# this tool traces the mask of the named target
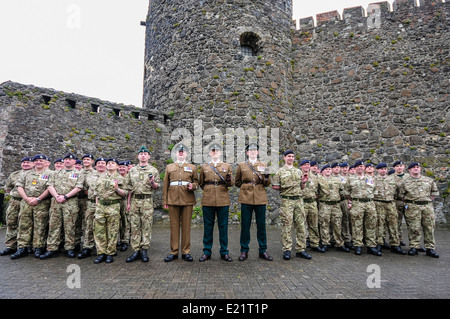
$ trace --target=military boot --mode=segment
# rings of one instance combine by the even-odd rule
[[[404,255],[407,253],[403,250],[402,250],[400,246],[391,246],[391,252],[398,254]]]
[[[5,248],[0,254],[0,256],[12,255],[12,254],[16,253],[17,250],[12,248]]]
[[[29,255],[28,250],[26,247],[24,248],[19,248],[15,253],[10,256],[11,259],[19,259],[21,258]]]
[[[80,252],[77,256],[78,259],[83,259],[88,257],[91,256],[91,252],[92,250],[87,248],[83,248],[85,249],[82,249],[81,254]]]
[[[42,260],[59,256],[59,252],[57,251],[48,251],[42,255],[41,254],[39,258]]]
[[[133,262],[141,258],[141,255],[139,250],[135,251],[134,251],[132,255],[126,259],[126,262]]]
[[[148,262],[149,260],[147,253],[147,249],[143,249],[140,251],[141,255],[142,262]]]
[[[39,256],[45,253],[45,249],[42,247],[38,247],[40,248],[36,248],[34,253],[34,257],[37,258],[41,257]]]
[[[408,251],[408,255],[412,256],[414,255],[418,255],[418,252],[416,248],[412,248]]]
[[[377,248],[373,247],[368,247],[367,249],[367,253],[370,254],[377,256],[381,256],[382,254]]]
[[[436,250],[431,249],[427,249],[426,251],[426,255],[429,256],[430,256],[434,258],[439,258],[439,255],[434,251]]]

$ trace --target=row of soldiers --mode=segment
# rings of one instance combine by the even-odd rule
[[[187,162],[188,148],[181,144],[176,149],[176,161],[166,167],[163,188],[163,207],[169,211],[170,225],[170,253],[163,261],[170,262],[177,258],[180,251],[183,261],[193,261],[190,251],[190,226],[193,208],[196,203],[194,191],[199,188],[203,189],[202,203],[204,227],[202,262],[211,259],[215,218],[219,229],[220,255],[223,260],[232,261],[228,248],[229,187],[235,185],[240,188],[238,201],[241,205],[240,262],[248,259],[252,214],[255,214],[260,259],[273,260],[267,253],[265,217],[267,201],[266,186],[280,191],[280,214],[282,225],[281,236],[284,260],[291,259],[293,227],[296,235],[296,256],[308,259],[312,258],[306,251],[307,241],[312,250],[325,253],[333,243],[337,250],[347,252],[352,248],[358,256],[364,244],[370,254],[381,256],[381,248],[388,233],[391,250],[396,253],[405,254],[401,247],[401,225],[403,216],[407,223],[410,245],[409,255],[417,255],[423,227],[426,256],[439,257],[435,250],[433,198],[439,194],[433,180],[421,175],[419,162],[408,165],[409,174],[404,174],[404,164],[398,160],[393,166],[396,173],[389,175],[386,162],[376,166],[358,161],[351,167],[346,163],[326,164],[316,171],[309,160],[301,161],[300,168],[294,167],[295,153],[291,149],[283,152],[285,164],[271,178],[266,164],[258,160],[258,144],[249,144],[246,149],[248,160],[240,164],[234,177],[230,164],[221,162],[222,148],[218,143],[210,147],[211,162],[202,165],[199,174],[196,166]],[[82,157],[83,169],[75,169],[77,158],[69,153],[61,160],[55,161],[55,171],[50,171],[48,158],[41,154],[22,160],[22,170],[12,173],[5,187],[11,198],[7,212],[6,248],[0,255],[11,255],[12,260],[28,255],[33,247],[36,258],[45,259],[58,256],[60,245],[64,245],[68,257],[73,258],[83,236],[83,244],[78,259],[89,257],[95,247],[97,252],[95,263],[112,262],[118,246],[124,251],[130,243],[134,253],[125,261],[130,262],[137,260],[148,261],[147,251],[150,246],[153,217],[152,192],[161,187],[158,169],[149,164],[150,152],[143,146],[138,152],[138,165],[134,166],[116,159],[95,158],[88,153]]]

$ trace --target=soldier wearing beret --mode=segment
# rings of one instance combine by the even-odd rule
[[[126,262],[131,262],[140,259],[144,262],[149,262],[148,251],[150,246],[153,221],[153,215],[154,211],[153,202],[153,195],[154,190],[158,189],[160,181],[159,172],[156,168],[149,164],[150,157],[151,157],[149,150],[143,145],[138,152],[138,156],[139,164],[134,167],[128,172],[126,182],[129,190],[126,210],[128,211],[131,238],[130,242],[133,252],[131,256],[126,259]]]
[[[193,208],[196,202],[194,191],[198,188],[198,175],[196,166],[187,162],[186,160],[189,150],[184,144],[180,144],[175,148],[176,156],[176,162],[166,166],[163,189],[163,207],[169,210],[170,228],[170,245],[171,249],[170,253],[163,261],[170,262],[177,258],[181,249],[182,259],[189,262],[194,260],[190,253],[190,231]],[[180,245],[180,229],[181,231],[181,248]]]
[[[397,225],[400,244],[401,246],[405,246],[405,244],[402,239],[403,239],[403,236],[402,225],[404,218],[406,222],[405,211],[405,203],[397,197],[397,193],[395,197],[395,201],[397,212],[397,219],[398,225]],[[405,166],[403,162],[399,160],[398,160],[393,163],[393,167],[395,174],[393,173],[394,178],[397,184],[399,184],[405,175]]]
[[[366,175],[371,177],[373,178],[374,176],[375,168],[373,164],[371,163],[366,163],[365,166],[365,173]]]
[[[308,180],[306,181],[305,188],[302,190],[301,195],[303,199],[303,202],[305,214],[305,224],[306,230],[308,234],[308,239],[309,245],[313,251],[324,252],[324,251],[319,245],[320,238],[319,227],[319,215],[317,199],[318,185],[318,176],[314,174],[310,174],[310,160],[302,160],[299,164],[303,174],[308,174]]]
[[[347,199],[343,196],[341,196],[341,203],[340,205],[342,213],[342,239],[343,237],[345,247],[352,249],[354,248],[352,244],[351,231],[350,214],[347,203]],[[340,163],[340,179],[342,184],[345,185],[350,175],[349,170],[350,172],[350,165],[346,162],[342,162],[344,163]]]
[[[323,250],[327,251],[330,244],[331,238],[331,234],[335,242],[336,250],[345,252],[349,252],[349,248],[345,247],[342,237],[342,211],[340,207],[341,199],[341,195],[345,184],[342,183],[340,177],[333,174],[333,169],[328,163],[321,168],[321,174],[318,179],[318,193],[320,206],[319,219],[321,230],[321,239],[323,246]]]
[[[424,240],[426,255],[436,258],[440,257],[435,250],[435,239],[434,235],[435,225],[435,217],[433,203],[434,198],[439,194],[436,184],[431,178],[421,175],[421,165],[417,162],[413,162],[408,167],[409,174],[402,179],[398,186],[398,190],[399,198],[403,200],[406,204],[405,213],[406,222],[408,229],[410,248],[407,255],[417,255],[418,253],[420,239],[423,229]]]
[[[35,257],[39,258],[44,252],[47,235],[47,231],[50,202],[49,192],[47,188],[47,184],[51,173],[47,168],[47,161],[45,156],[41,154],[37,154],[32,159],[35,167],[27,174],[22,174],[17,183],[17,190],[22,198],[19,215],[19,224],[17,241],[19,250],[11,256],[11,259],[18,259],[28,255],[28,250],[34,247],[35,251]]]
[[[306,237],[305,214],[303,205],[302,190],[309,178],[308,173],[303,174],[301,170],[293,166],[295,155],[292,150],[285,150],[284,155],[285,165],[279,169],[272,179],[272,188],[280,191],[281,200],[280,213],[282,224],[282,229],[281,238],[283,249],[283,258],[288,261],[291,257],[292,244],[292,226],[294,226],[296,234],[296,256],[307,259],[311,259],[311,257],[306,251]]]
[[[62,158],[59,158],[55,159],[54,163],[55,171],[58,171],[62,169],[63,167],[64,169],[64,162]]]
[[[131,234],[130,229],[129,211],[127,209],[128,195],[121,200],[120,207],[120,218],[119,237],[117,247],[122,251],[127,251],[129,243]],[[129,161],[120,161],[118,171],[121,176],[124,177],[125,181],[128,183]],[[127,188],[128,190],[128,184]]]
[[[84,190],[87,194],[87,205],[85,214],[84,219],[85,220],[84,227],[84,235],[83,246],[81,252],[77,255],[78,259],[83,259],[91,256],[92,251],[95,245],[94,234],[94,220],[96,207],[95,190],[96,182],[98,178],[102,175],[106,173],[106,165],[107,159],[102,157],[98,157],[94,163],[95,169],[91,171],[86,175],[84,185]]]
[[[20,205],[22,198],[19,193],[16,185],[21,176],[30,173],[33,166],[32,158],[28,157],[24,157],[21,161],[21,170],[16,171],[10,174],[5,184],[5,193],[9,194],[10,198],[6,212],[6,227],[5,244],[6,248],[0,253],[1,256],[14,254],[17,250],[17,238],[19,218]]]
[[[376,238],[377,218],[375,205],[373,201],[374,183],[373,178],[370,176],[365,174],[365,166],[362,161],[358,161],[354,164],[355,168],[355,175],[351,176],[346,183],[343,191],[348,201],[348,205],[350,212],[352,232],[353,243],[355,247],[355,254],[360,256],[364,238],[367,248],[367,252],[376,256],[381,256],[381,252],[377,248]]]
[[[127,193],[125,186],[124,179],[117,171],[120,162],[114,158],[109,158],[106,163],[107,172],[98,178],[95,185],[96,208],[94,218],[94,237],[97,253],[97,257],[93,262],[97,264],[105,261],[109,263],[113,262],[113,257],[117,251],[117,246],[120,218],[120,200],[125,197]]]
[[[49,231],[47,241],[47,251],[39,258],[43,260],[49,258],[56,257],[59,255],[58,251],[61,238],[64,238],[64,247],[69,258],[75,258],[76,228],[75,224],[77,219],[79,209],[78,200],[78,193],[83,189],[84,177],[79,171],[75,170],[76,157],[69,153],[64,158],[64,169],[57,171],[51,175],[47,184],[50,194],[56,199],[51,203],[49,222]]]
[[[203,189],[202,204],[204,226],[203,245],[203,254],[198,261],[202,262],[211,258],[213,242],[213,233],[216,213],[217,215],[217,223],[219,231],[220,255],[223,260],[230,262],[233,261],[229,254],[228,245],[228,224],[229,208],[230,202],[228,188],[234,185],[232,174],[232,169],[230,164],[221,162],[222,148],[219,144],[215,143],[210,146],[210,150],[209,154],[211,159],[209,163],[203,164],[200,171],[199,182],[199,186]]]
[[[76,225],[76,246],[77,248],[81,246],[81,238],[83,234],[85,226],[85,216],[87,208],[87,191],[84,189],[78,193],[78,200],[80,209],[78,215],[78,219]],[[86,176],[95,169],[91,166],[94,162],[94,156],[91,154],[86,154],[82,156],[81,164],[82,162],[82,167],[80,170],[81,174],[84,175],[85,180]]]
[[[380,251],[382,246],[387,247],[385,240],[386,229],[389,234],[390,248],[392,252],[400,254],[406,254],[400,247],[397,225],[397,211],[395,206],[394,197],[397,188],[395,179],[391,176],[387,175],[387,163],[380,163],[376,166],[377,174],[374,178],[374,198],[377,214],[378,225],[377,234],[377,247]]]
[[[250,229],[253,211],[255,215],[257,230],[257,239],[259,247],[259,257],[265,260],[274,260],[268,255],[267,250],[266,223],[266,206],[268,202],[267,196],[265,188],[270,185],[270,177],[267,165],[258,160],[259,149],[257,143],[250,143],[246,148],[246,153],[248,157],[248,161],[239,164],[237,170],[235,180],[235,185],[240,188],[238,201],[241,205],[241,214],[240,251],[239,261],[247,260],[248,256],[250,237]]]
[[[318,163],[315,161],[310,161],[310,172],[315,175],[317,176],[318,175],[320,170],[319,169]]]

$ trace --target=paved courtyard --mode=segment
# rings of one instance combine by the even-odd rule
[[[169,230],[167,226],[157,225],[153,228],[152,245],[149,251],[150,262],[146,263],[139,261],[132,263],[124,262],[132,251],[119,252],[111,264],[93,264],[94,256],[83,260],[72,259],[62,256],[47,260],[39,260],[30,256],[17,260],[11,260],[9,256],[0,256],[0,299],[160,299],[203,300],[224,299],[228,300],[281,299],[447,299],[450,295],[450,228],[440,228],[436,229],[437,252],[441,255],[438,259],[427,257],[423,252],[416,256],[402,256],[386,251],[381,258],[364,253],[360,256],[333,250],[324,254],[308,251],[314,257],[310,260],[295,258],[288,261],[282,259],[280,228],[268,228],[268,252],[275,259],[271,262],[258,258],[256,239],[256,229],[252,227],[252,236],[248,261],[238,262],[240,226],[229,226],[230,252],[235,261],[229,263],[219,259],[218,234],[216,229],[213,258],[203,263],[197,262],[202,253],[202,242],[203,228],[197,225],[192,227],[192,254],[195,260],[191,263],[179,259],[169,263],[162,262],[169,251]],[[5,227],[0,230],[0,250],[4,248]],[[406,230],[403,238],[407,238]]]

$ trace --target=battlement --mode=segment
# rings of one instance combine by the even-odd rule
[[[381,21],[379,20],[395,18],[396,16],[415,15],[418,13],[428,14],[442,10],[448,10],[450,7],[450,1],[446,2],[442,0],[417,0],[395,0],[392,5],[392,10],[388,1],[380,2],[370,3],[365,11],[362,6],[353,7],[344,9],[342,15],[336,10],[318,14],[316,16],[316,21],[312,16],[299,19],[299,28],[301,32],[310,31],[321,26],[340,23],[351,24],[357,24],[374,25],[374,20]],[[379,27],[379,24],[375,23],[375,25]]]

